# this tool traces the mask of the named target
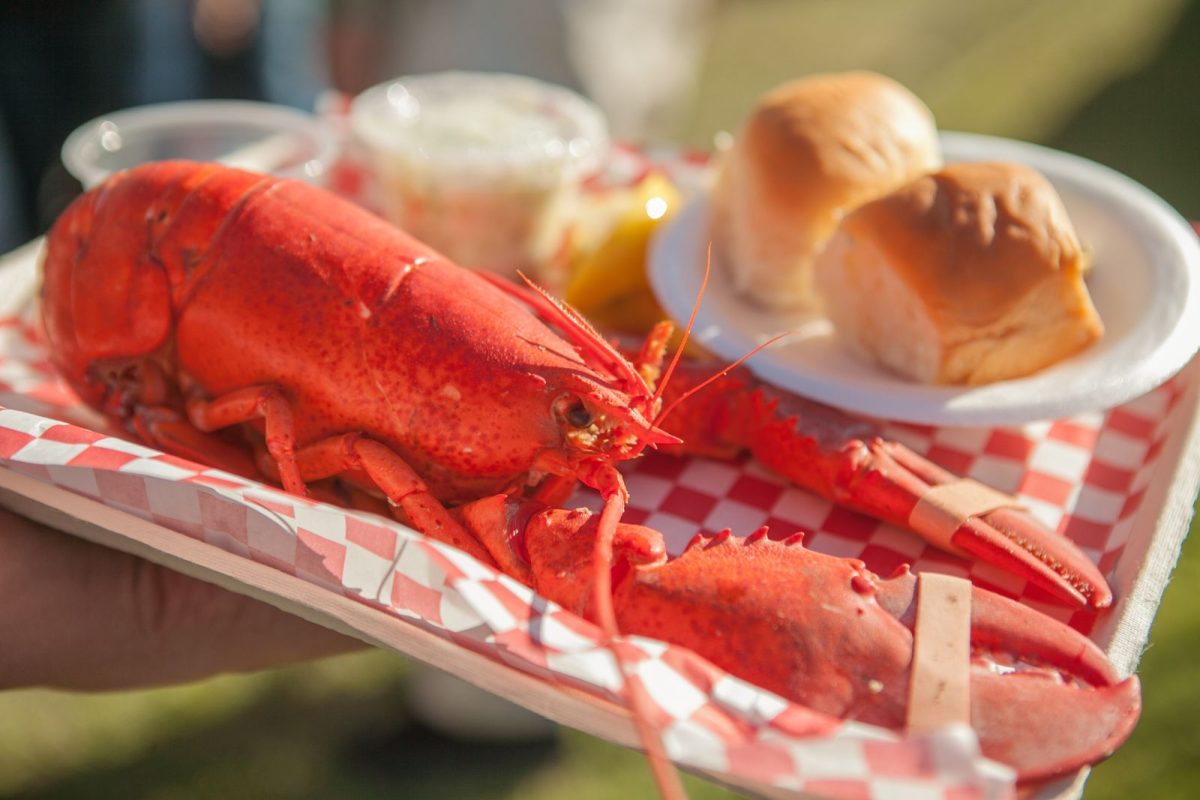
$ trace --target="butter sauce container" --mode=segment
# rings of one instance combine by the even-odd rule
[[[365,151],[382,210],[391,221],[460,264],[513,277],[520,270],[556,287],[555,254],[563,250],[574,200],[582,180],[602,168],[610,149],[606,120],[594,104],[566,88],[518,75],[453,71],[401,77],[370,88],[354,99],[350,112],[351,133]]]

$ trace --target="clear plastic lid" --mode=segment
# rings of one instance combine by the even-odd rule
[[[441,178],[457,181],[487,181],[512,178],[551,183],[577,178],[599,168],[608,153],[609,139],[605,118],[594,104],[568,89],[531,78],[509,74],[453,71],[403,77],[370,88],[357,97],[350,108],[353,132],[379,157],[396,156],[411,164],[425,164]]]
[[[88,189],[112,173],[146,162],[170,159],[217,161],[251,170],[317,182],[336,160],[338,147],[334,136],[317,117],[289,107],[260,102],[221,100],[199,100],[141,106],[107,114],[78,127],[66,140],[62,149],[62,160],[68,171]]]

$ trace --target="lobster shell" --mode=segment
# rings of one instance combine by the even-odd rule
[[[360,432],[392,449],[418,473],[436,500],[453,503],[535,482],[538,455],[555,450],[572,464],[580,458],[557,408],[567,395],[595,405],[631,406],[631,398],[521,304],[389,224],[315,187],[211,165],[162,161],[121,173],[73,203],[49,234],[42,298],[45,327],[55,365],[85,401],[111,412],[129,426],[140,405],[168,406],[183,417],[188,398],[216,398],[249,386],[278,386],[290,404],[298,447],[346,431]],[[145,398],[146,375],[163,374],[172,390],[165,398]]]

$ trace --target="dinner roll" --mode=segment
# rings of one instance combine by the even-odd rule
[[[788,83],[766,94],[736,135],[731,149],[722,157],[713,194],[713,248],[739,293],[768,308],[793,309],[814,306],[810,266],[845,212],[941,165],[940,147],[932,114],[915,96],[895,81],[867,71],[813,76]]]
[[[1101,336],[1103,328],[1082,280],[1086,259],[1060,199],[1046,178],[1026,167],[999,163],[962,163],[915,180],[891,194],[864,205],[846,217],[818,261],[816,283],[839,336],[890,369],[923,383],[979,384],[1025,376],[1076,353]]]

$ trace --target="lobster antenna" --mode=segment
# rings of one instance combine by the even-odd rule
[[[645,750],[658,791],[664,800],[686,800],[686,794],[679,775],[667,756],[660,736],[651,725],[649,699],[639,677],[634,674],[616,641],[620,634],[613,605],[611,575],[614,560],[613,547],[617,526],[624,512],[627,493],[619,472],[616,476],[616,486],[609,488],[597,527],[596,537],[593,549],[593,568],[592,605],[597,620],[608,641],[610,651],[628,691],[631,716],[638,736]]]
[[[758,345],[741,357],[690,389],[677,398],[653,420],[653,426],[659,427],[664,418],[683,402],[700,391],[727,374],[761,351],[769,347],[793,333],[793,329],[778,334]]]
[[[511,296],[527,304],[543,319],[557,324],[571,342],[599,360],[615,378],[621,379],[631,388],[643,383],[633,366],[602,337],[588,321],[573,308],[552,296],[548,292],[522,273],[517,273],[526,286],[518,286],[508,280],[487,272],[480,272],[481,277]]]
[[[681,341],[658,385],[652,398],[651,406],[662,397],[664,391],[684,351],[690,337],[707,285],[710,275],[711,267],[712,244],[710,240],[707,250],[705,272],[687,324],[682,333]]]

